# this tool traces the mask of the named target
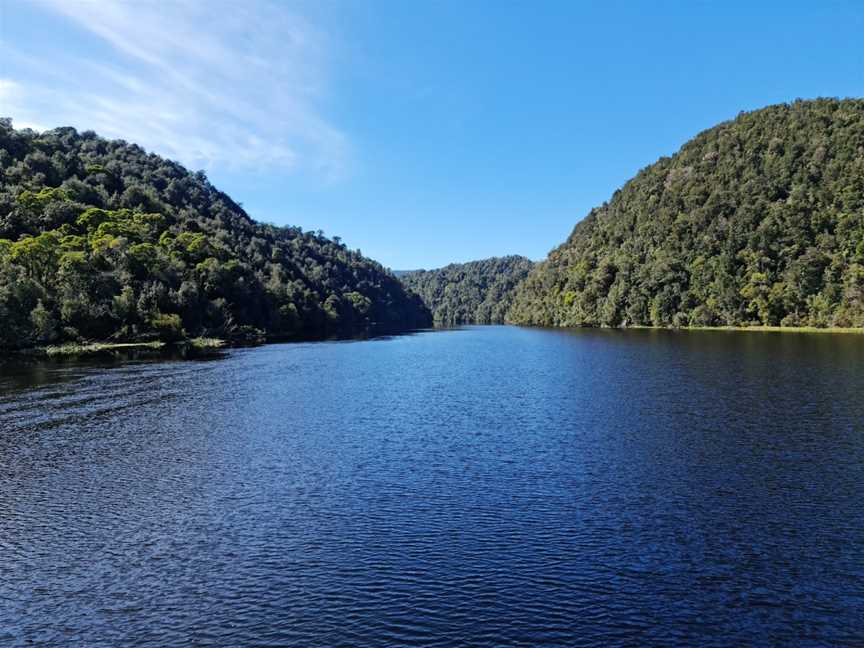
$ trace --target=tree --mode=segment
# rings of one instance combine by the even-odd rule
[[[236,202],[212,186],[203,173],[190,173],[179,164],[146,153],[139,147],[66,128],[42,133],[13,129],[10,120],[1,120],[0,135],[0,349],[43,344],[49,337],[59,342],[83,339],[174,339],[179,335],[217,335],[245,340],[319,338],[376,331],[391,332],[430,325],[432,317],[419,298],[407,292],[397,279],[375,262],[349,250],[340,241],[296,228],[256,224]]]
[[[506,319],[515,323],[562,326],[577,325],[652,325],[659,326],[771,324],[829,326],[860,321],[855,267],[864,260],[864,99],[822,99],[777,105],[742,115],[697,135],[670,158],[662,158],[639,172],[606,202],[577,223],[568,239],[539,264],[517,290]]]
[[[434,325],[439,326],[453,326],[472,323],[477,324],[502,323],[515,289],[532,269],[533,263],[524,257],[510,256],[509,257],[493,258],[461,264],[452,264],[436,270],[423,270],[403,273],[400,278],[405,285],[420,296],[433,313]]]

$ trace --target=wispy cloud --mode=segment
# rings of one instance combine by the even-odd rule
[[[327,88],[328,46],[326,36],[306,19],[283,4],[264,1],[245,2],[77,0],[42,0],[38,6],[63,20],[69,32],[81,35],[80,45],[64,51],[64,59],[50,62],[40,48],[5,37],[0,49],[0,55],[15,64],[1,67],[0,106],[20,126],[70,125],[135,142],[194,167],[228,165],[312,170],[327,178],[337,178],[345,173],[349,151],[345,135],[321,114]]]

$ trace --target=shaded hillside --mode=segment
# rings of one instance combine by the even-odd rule
[[[146,152],[137,146],[62,127],[45,133],[13,129],[10,120],[1,120],[0,133],[0,347],[19,347],[84,339],[172,339],[203,335],[242,339],[291,339],[360,334],[369,331],[393,331],[427,326],[432,322],[428,310],[379,264],[318,233],[256,223],[230,198],[213,187],[202,173],[192,173],[176,163]]]
[[[529,259],[519,256],[509,256],[459,264],[452,264],[436,270],[422,270],[407,272],[399,276],[404,284],[420,296],[432,312],[436,326],[452,326],[471,323],[482,324],[501,323],[511,303],[514,289],[527,275],[534,265]]]
[[[606,203],[577,224],[569,238],[532,272],[519,290],[507,318],[516,323],[563,326],[599,326],[642,325],[671,326],[705,325],[864,326],[864,100],[835,100],[825,99],[772,106],[740,116],[698,135],[673,156],[645,168]]]

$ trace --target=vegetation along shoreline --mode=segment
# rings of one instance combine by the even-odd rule
[[[673,155],[646,167],[576,225],[568,239],[539,263],[520,256],[496,257],[429,270],[394,272],[322,233],[257,223],[236,202],[210,184],[206,177],[131,144],[64,127],[42,132],[14,129],[10,119],[0,120],[0,159],[4,160],[0,195],[0,350],[43,349],[46,355],[107,352],[111,344],[177,343],[206,337],[236,344],[348,338],[454,325],[507,323],[530,326],[812,332],[859,332],[864,330],[864,99],[816,99],[775,105],[746,113],[698,134]]]

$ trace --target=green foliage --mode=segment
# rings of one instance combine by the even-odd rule
[[[40,191],[36,192],[26,190],[21,192],[17,197],[17,201],[24,209],[33,210],[39,210],[43,209],[50,203],[54,201],[63,201],[68,199],[67,193],[59,188],[44,187]]]
[[[32,334],[35,340],[40,343],[46,344],[54,342],[57,337],[57,322],[53,313],[46,308],[40,299],[35,308],[31,311],[30,316],[32,327]]]
[[[157,313],[150,321],[150,326],[160,341],[177,341],[183,339],[186,335],[183,329],[181,318],[178,314],[169,314]]]
[[[519,288],[507,319],[516,323],[562,326],[666,326],[755,325],[864,327],[864,295],[861,272],[864,261],[864,100],[820,99],[773,106],[749,113],[699,134],[671,158],[664,158],[641,171],[607,202],[578,223],[566,242],[551,252]]]
[[[0,348],[19,348],[39,344],[76,342],[84,339],[167,340],[196,336],[242,340],[319,338],[375,331],[394,331],[429,326],[432,317],[418,297],[408,294],[396,278],[375,262],[318,233],[254,223],[237,203],[213,187],[202,173],[191,173],[178,164],[146,153],[136,146],[63,127],[40,134],[28,130],[16,131],[9,120],[0,120],[0,337]]]
[[[399,277],[409,289],[418,294],[432,311],[435,326],[453,326],[472,323],[481,324],[501,323],[511,303],[514,289],[528,274],[534,264],[528,259],[518,256],[509,256],[459,264],[452,264],[440,269],[427,271],[423,270],[404,273]]]

